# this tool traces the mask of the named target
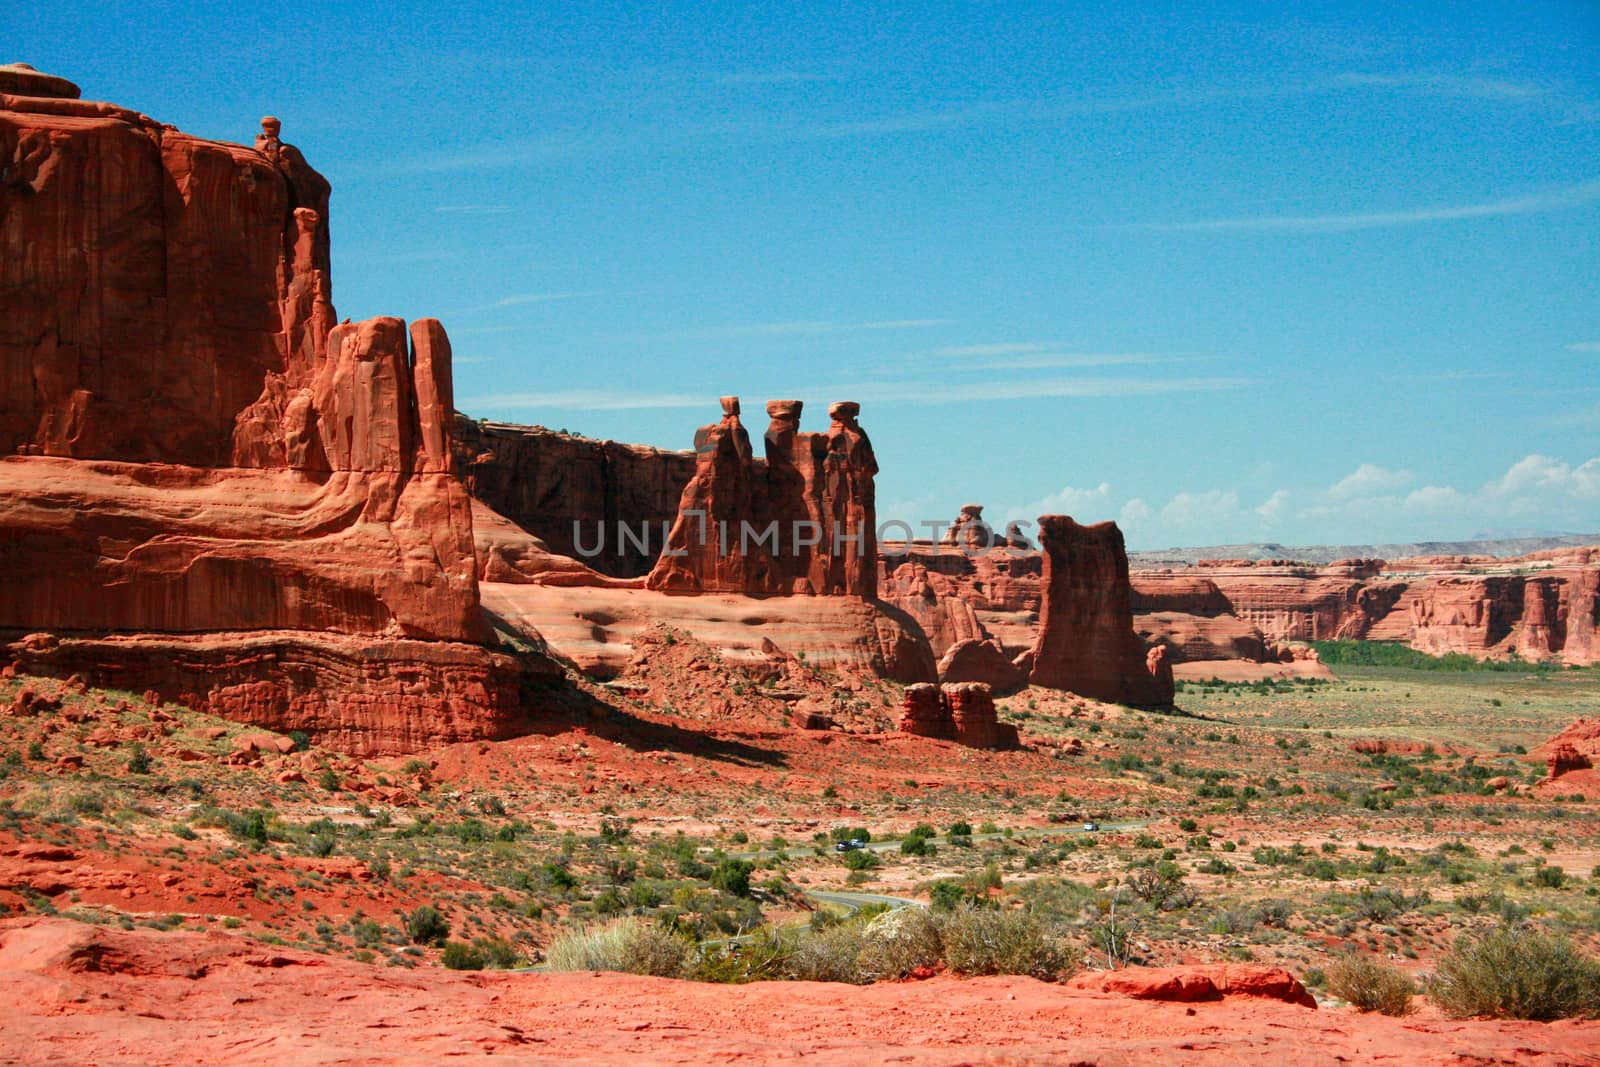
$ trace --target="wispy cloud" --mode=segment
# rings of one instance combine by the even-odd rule
[[[1144,352],[1112,353],[1052,351],[1047,345],[1018,343],[959,346],[937,349],[931,355],[948,361],[972,363],[973,369],[992,370],[1031,370],[1088,367],[1144,365],[1166,362],[1172,358]]]
[[[441,205],[434,208],[435,213],[478,216],[501,215],[510,213],[513,209],[509,205],[495,204],[464,204],[460,205]]]
[[[1346,73],[1335,79],[1335,84],[1342,87],[1393,89],[1436,95],[1494,101],[1523,101],[1547,96],[1549,90],[1542,85],[1499,78],[1436,72],[1370,73]]]
[[[1298,216],[1253,216],[1171,223],[1150,223],[1132,224],[1126,228],[1160,232],[1241,232],[1328,233],[1548,212],[1584,205],[1600,199],[1600,178],[1530,195],[1464,205],[1428,208],[1417,210]]]
[[[767,71],[748,71],[731,73],[718,78],[719,83],[731,85],[784,85],[813,83],[834,80],[836,76],[817,72],[793,70],[771,70]]]
[[[1164,379],[1158,378],[1051,377],[1003,382],[956,382],[870,383],[834,387],[828,395],[851,395],[855,399],[868,399],[879,402],[936,404],[960,402],[980,402],[1051,398],[1104,398],[1174,393],[1207,392],[1237,388],[1247,384],[1246,379],[1221,377]]]
[[[1080,378],[1048,378],[1029,381],[973,383],[850,383],[807,388],[802,391],[812,396],[840,397],[877,403],[930,404],[1001,401],[1047,398],[1104,398],[1178,392],[1208,392],[1248,385],[1244,379],[1224,378],[1148,379]],[[461,399],[460,407],[501,411],[552,408],[587,410],[618,410],[674,408],[714,408],[717,396],[710,389],[703,393],[632,392],[625,390],[561,390],[557,391],[499,394]],[[773,396],[796,390],[769,390]]]
[[[1052,346],[1036,342],[1001,342],[942,347],[934,350],[932,355],[947,357],[982,357],[1047,351]]]
[[[1582,342],[1567,345],[1566,348],[1571,351],[1587,353],[1600,353],[1600,341],[1593,341],[1589,342]]]
[[[596,291],[555,291],[518,294],[509,295],[489,303],[466,309],[469,313],[495,310],[567,300],[577,298],[604,295]]]
[[[717,398],[709,394],[659,393],[636,393],[602,390],[559,390],[555,391],[496,394],[464,398],[458,401],[459,407],[502,411],[548,409],[603,411],[708,407],[715,404]]]
[[[674,338],[701,339],[747,337],[795,337],[864,332],[913,330],[930,328],[946,324],[949,320],[941,319],[886,319],[863,321],[814,320],[779,321],[760,323],[740,323],[691,329],[665,335]]]

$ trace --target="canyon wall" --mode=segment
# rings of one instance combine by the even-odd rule
[[[695,454],[582,438],[541,428],[482,422],[458,415],[454,423],[453,446],[457,471],[472,496],[541,541],[552,553],[578,560],[599,574],[620,578],[642,577],[650,572],[677,515],[680,496],[695,472]]]
[[[436,320],[337,323],[331,300],[327,183],[267,118],[253,148],[194,138],[122,107],[90,102],[25,76],[0,97],[0,413],[0,477],[0,631],[68,634],[72,640],[12,643],[35,669],[87,670],[109,682],[139,678],[262,725],[297,723],[371,751],[403,750],[432,734],[422,721],[437,713],[455,737],[501,735],[517,715],[521,671],[550,676],[549,664],[518,663],[481,647],[490,636],[479,605],[470,497],[452,472],[450,345]],[[249,633],[271,633],[273,651],[234,655]],[[213,633],[204,655],[173,639]]]

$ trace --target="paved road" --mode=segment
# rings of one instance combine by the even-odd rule
[[[763,860],[785,855],[797,857],[806,851],[820,846],[831,852],[835,843],[831,841],[824,847],[811,842],[799,843],[783,849],[767,849],[725,853],[731,858],[750,860]],[[1029,828],[1012,831],[1011,839],[1062,836],[1074,833],[1085,833],[1082,824],[1063,824],[1054,826]],[[901,839],[868,841],[864,850],[879,853],[900,849]],[[1149,824],[1148,820],[1100,824],[1100,832],[1111,832],[1141,828]],[[972,842],[1007,838],[1004,832],[976,833],[969,837]],[[949,842],[946,834],[927,839],[931,845],[948,846]],[[708,847],[701,850],[709,854],[716,850]]]

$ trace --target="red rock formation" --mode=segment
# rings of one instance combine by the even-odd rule
[[[1016,726],[997,722],[995,706],[989,686],[979,682],[947,683],[941,686],[941,693],[950,710],[958,743],[971,747],[991,749],[1014,748],[1019,744]]]
[[[675,518],[680,497],[695,470],[695,454],[577,437],[540,428],[483,423],[458,415],[454,424],[455,468],[473,496],[538,539],[555,554],[577,560],[602,575],[625,578],[645,576],[653,566]]]
[[[284,733],[301,729],[325,747],[364,756],[407,754],[461,741],[506,739],[529,731],[540,685],[558,685],[561,676],[554,664],[540,656],[517,659],[470,643],[402,639],[381,640],[299,630],[172,635],[122,634],[94,637],[38,635],[1,647],[28,673],[59,676],[79,674],[103,685],[145,692],[217,715]]]
[[[1600,720],[1578,719],[1533,751],[1532,755],[1546,759],[1548,773],[1544,782],[1548,784],[1565,775],[1590,770],[1600,763]]]
[[[1128,562],[1121,532],[1113,522],[1083,527],[1066,516],[1041,516],[1039,526],[1044,563],[1044,592],[1039,633],[1034,649],[1030,680],[1033,684],[1063,689],[1096,699],[1137,705],[1168,706],[1174,698],[1170,675],[1152,674],[1147,663],[1147,647],[1133,632]]]
[[[734,592],[761,595],[846,595],[874,599],[877,594],[874,483],[877,467],[869,441],[857,422],[859,406],[845,401],[830,406],[831,428],[824,434],[798,432],[800,401],[775,401],[767,406],[772,420],[764,439],[765,461],[754,458],[735,397],[724,397],[722,421],[701,428],[696,435],[696,471],[680,497],[677,520],[648,580],[648,588],[681,593]]]
[[[967,682],[940,685],[920,684],[907,686],[903,695],[902,715],[899,726],[901,732],[945,740],[952,740],[969,747],[992,749],[1011,749],[1020,745],[1016,725],[998,722],[991,689],[983,683]]]
[[[1570,664],[1583,665],[1600,663],[1600,589],[1600,556],[1591,557],[1586,551],[1582,569],[1576,573],[1566,587],[1565,642],[1562,651],[1563,659]]]
[[[1313,1009],[1317,1008],[1316,1002],[1299,980],[1284,969],[1259,965],[1216,964],[1203,966],[1155,968],[1137,967],[1078,975],[1067,984],[1077,990],[1122,994],[1136,999],[1191,1003],[1218,1000],[1231,996],[1264,998]]]
[[[450,472],[451,349],[439,323],[386,318],[335,326],[330,296],[327,183],[266,119],[254,148],[196,139],[122,108],[66,98],[0,95],[0,240],[9,251],[0,264],[0,432],[0,486],[0,629],[142,635],[91,640],[92,651],[35,656],[39,670],[82,658],[84,672],[101,681],[145,677],[153,689],[185,687],[222,711],[269,725],[291,720],[349,746],[392,752],[442,737],[499,736],[516,714],[517,665],[476,645],[490,636],[479,607],[470,499]],[[181,643],[182,664],[160,635],[226,632],[201,648]],[[49,89],[31,74],[0,76],[11,89]],[[273,631],[269,649],[246,654],[247,631]],[[341,641],[340,634],[456,643]]]
[[[1547,779],[1553,780],[1571,772],[1589,769],[1594,766],[1591,759],[1570,742],[1561,741],[1551,744],[1547,758]]]
[[[900,731],[920,736],[946,740],[955,740],[956,729],[950,708],[938,685],[927,683],[908,685],[903,692],[902,715],[899,725]]]
[[[919,561],[902,564],[879,583],[882,599],[911,615],[924,630],[936,655],[943,655],[957,643],[983,640],[989,635],[974,613],[970,584],[929,569]]]
[[[945,682],[978,682],[989,686],[994,692],[1004,694],[1018,691],[1028,684],[1027,674],[1005,655],[998,641],[969,639],[952,644],[940,658],[938,668],[940,679]]]
[[[1403,642],[1431,654],[1460,653],[1480,658],[1518,656],[1529,659],[1557,658],[1576,665],[1595,662],[1596,590],[1600,588],[1600,570],[1590,549],[1565,549],[1509,559],[1489,557],[1426,557],[1393,561],[1343,560],[1320,568],[1290,561],[1206,560],[1194,567],[1134,574],[1141,632],[1165,642],[1183,660],[1221,650],[1239,637],[1228,629],[1229,619],[1258,628],[1267,644],[1340,638]],[[1192,612],[1211,621],[1171,618],[1173,612]],[[1211,588],[1229,606],[1219,614]]]

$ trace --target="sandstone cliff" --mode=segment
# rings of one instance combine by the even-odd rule
[[[335,325],[329,267],[328,184],[267,118],[254,147],[202,140],[115,105],[82,101],[47,81],[11,80],[0,110],[0,448],[13,454],[0,462],[0,630],[70,632],[68,643],[35,638],[12,646],[35,669],[81,670],[115,684],[133,678],[264,725],[305,727],[368,751],[404,750],[430,736],[498,736],[518,714],[519,665],[480,646],[490,636],[479,606],[470,498],[452,472],[450,346],[439,323],[385,318]],[[269,651],[242,652],[252,633],[272,633]],[[201,649],[171,635],[214,634]]]

